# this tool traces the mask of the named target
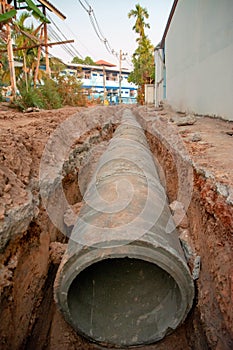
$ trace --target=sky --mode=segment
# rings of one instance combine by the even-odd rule
[[[135,22],[134,18],[129,19],[128,14],[131,9],[135,9],[135,5],[138,3],[148,11],[149,17],[147,21],[150,25],[150,29],[145,30],[146,34],[149,38],[154,46],[158,44],[162,37],[168,18],[174,0],[139,0],[135,1],[131,0],[82,0],[83,4],[88,7],[87,3],[92,7],[102,33],[107,40],[113,50],[119,54],[120,50],[127,55],[123,67],[130,68],[131,57],[137,46],[136,40],[137,36],[132,29]],[[89,56],[95,61],[102,59],[117,65],[119,64],[119,59],[114,55],[108,52],[104,44],[97,36],[93,28],[88,14],[81,5],[78,0],[51,0],[50,2],[62,12],[66,16],[66,20],[62,20],[49,11],[46,11],[57,27],[52,23],[51,27],[63,40],[68,39],[74,39],[73,48],[83,58]],[[53,56],[61,58],[66,63],[71,62],[73,57],[64,50],[60,44],[48,50]],[[51,42],[58,41],[51,37]],[[65,46],[69,49],[69,45]]]

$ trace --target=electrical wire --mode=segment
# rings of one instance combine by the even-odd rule
[[[56,24],[49,15],[48,17],[49,19],[54,26],[60,34],[65,40],[69,40],[68,39]],[[76,48],[73,44],[69,44],[69,45],[76,54],[77,57],[79,57],[83,58],[83,56]]]
[[[89,4],[87,0],[82,0],[84,1],[78,0],[80,4],[83,8],[88,14],[90,19],[90,21],[95,32],[100,41],[104,44],[108,52],[118,58],[118,56],[111,46],[109,42],[105,36],[104,35],[101,29],[97,19],[95,15],[94,11],[90,4]],[[86,6],[84,5],[83,1],[85,2]]]
[[[90,56],[94,56],[94,55],[82,42],[76,35],[69,26],[68,26],[66,21],[62,24],[66,27],[73,37],[74,38],[78,41],[79,45],[80,43],[82,47],[83,46],[85,50],[89,52]],[[50,18],[49,15],[48,17]],[[81,54],[80,56],[82,56]]]
[[[48,29],[49,35],[50,37],[57,41],[62,41],[62,39],[58,33],[52,28],[51,27]],[[65,45],[61,44],[62,49],[68,54],[72,57],[73,57],[77,56],[76,52],[73,51],[72,48],[71,48],[67,45]]]
[[[49,26],[48,30],[49,32],[50,37],[60,42],[62,42],[64,39],[67,40],[69,39],[64,35],[56,24],[52,19],[50,16],[48,16],[50,21],[51,21],[52,26]],[[70,44],[61,44],[61,48],[69,55],[73,58],[76,57],[83,58],[83,57],[80,52],[76,49],[74,45]],[[55,28],[51,27],[54,26]]]

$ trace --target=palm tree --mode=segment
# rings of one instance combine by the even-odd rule
[[[30,40],[33,37],[26,35],[26,33],[21,30],[13,20],[17,13],[16,9],[9,5],[11,1],[7,1],[6,6],[6,12],[4,9],[3,13],[0,13],[0,35],[4,30],[4,26],[6,26],[8,30],[8,33],[10,40],[7,41],[10,49],[10,52],[9,56],[12,56],[11,52],[12,50],[11,36],[10,34],[11,30],[10,26],[16,29],[15,36],[15,40],[19,44],[29,42],[24,40],[24,34]],[[50,23],[46,17],[39,9],[35,3],[31,0],[25,0],[22,2],[26,2],[29,13],[22,16],[22,21],[18,24],[23,26],[26,17],[30,17],[31,14],[36,18],[40,20],[40,22],[45,23]],[[24,63],[25,75],[27,81],[26,68],[27,64],[26,59],[33,55],[33,50],[26,52],[23,49],[20,54],[23,59]],[[16,88],[15,83],[15,78],[11,79],[13,94],[15,98],[15,92]],[[11,77],[15,75],[15,70],[10,63],[9,66],[11,73]],[[8,57],[8,63],[12,61],[12,57]],[[36,32],[32,34],[36,35]],[[23,37],[21,34],[24,33]],[[22,33],[19,34],[19,32],[23,32]]]
[[[17,21],[15,21],[14,26],[15,28],[13,36],[14,36],[15,45],[20,48],[21,47],[27,47],[34,46],[35,44],[35,40],[38,36],[38,33],[40,29],[40,26],[37,28],[35,30],[33,24],[30,24],[30,26],[26,26],[25,23],[26,20],[31,17],[30,13],[28,12],[23,12]],[[38,47],[32,47],[34,48],[23,49],[18,51],[18,57],[23,59],[23,70],[24,70],[26,86],[27,86],[27,75],[32,69],[35,64],[36,56],[37,58]],[[29,39],[31,35],[32,39]]]
[[[11,82],[9,65],[7,51],[7,45],[6,41],[0,38],[0,50],[2,51],[0,55],[0,86],[5,85],[9,85]],[[15,75],[18,76],[19,76],[21,72],[21,68],[20,67],[16,67],[18,68],[15,68]]]
[[[144,21],[149,18],[149,15],[146,8],[142,8],[138,3],[133,11],[132,9],[128,14],[129,18],[133,17],[137,19],[136,20],[133,30],[140,35],[136,40],[138,44],[138,46],[133,55],[132,61],[134,66],[134,70],[130,73],[129,77],[129,81],[139,85],[138,94],[138,101],[143,104],[144,98],[144,85],[147,83],[152,83],[154,80],[155,71],[154,70],[154,61],[153,54],[154,48],[147,36],[145,34],[145,28],[150,28],[149,24]]]
[[[135,6],[135,10],[133,9],[128,13],[128,17],[130,18],[132,17],[136,18],[136,21],[134,27],[133,25],[133,30],[137,33],[139,34],[140,38],[143,38],[145,35],[144,29],[146,28],[150,28],[150,25],[144,21],[146,20],[144,19],[148,19],[149,15],[147,9],[142,7],[141,6],[140,4],[136,4]]]

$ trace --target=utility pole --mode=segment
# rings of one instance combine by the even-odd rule
[[[103,66],[103,81],[104,95],[104,103],[105,105],[106,95],[106,73],[105,66]]]
[[[119,104],[123,103],[122,102],[122,96],[121,98],[122,90],[122,60],[123,60],[127,59],[124,57],[127,56],[127,53],[122,53],[122,50],[120,50],[119,63]]]

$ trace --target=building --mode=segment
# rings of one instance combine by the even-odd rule
[[[159,105],[160,101],[166,100],[174,109],[185,112],[192,112],[203,115],[217,116],[229,120],[233,120],[233,66],[232,62],[233,52],[233,0],[175,0],[169,17],[161,43],[155,48],[156,80],[156,104]]]
[[[90,99],[95,99],[99,98],[102,100],[107,100],[111,104],[117,104],[121,101],[123,103],[129,104],[136,103],[137,99],[137,91],[138,87],[134,84],[128,82],[128,77],[131,72],[127,69],[122,68],[121,72],[113,65],[107,62],[103,61],[98,61],[99,66],[93,66],[81,64],[74,64],[72,63],[66,64],[66,69],[61,72],[61,74],[68,75],[73,75],[80,79],[83,85],[83,89]]]

